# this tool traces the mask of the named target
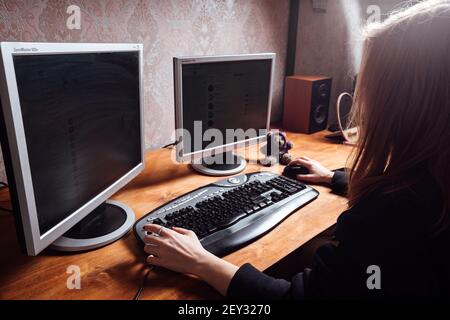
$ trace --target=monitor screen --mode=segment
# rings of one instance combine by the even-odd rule
[[[185,154],[202,150],[212,145],[216,146],[240,141],[227,141],[226,129],[241,129],[245,131],[255,128],[255,132],[266,129],[269,109],[269,100],[271,84],[272,59],[263,59],[261,60],[248,60],[182,64],[182,88],[183,128],[190,133],[190,140],[183,138],[183,148]],[[201,123],[201,135],[203,136],[207,129],[218,129],[222,134],[224,143],[217,143],[203,139],[201,144],[198,143],[198,136],[195,135],[194,122]],[[254,138],[259,135],[246,136],[246,138]]]
[[[128,172],[141,163],[142,159],[141,142],[139,60],[139,52],[50,54],[38,55],[18,55],[13,58],[24,128],[33,188],[40,232],[42,235],[94,198]]]

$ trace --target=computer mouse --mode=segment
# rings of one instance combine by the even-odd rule
[[[310,173],[309,172],[309,171],[306,167],[299,165],[292,165],[290,166],[286,166],[284,169],[282,174],[287,177],[289,178],[296,179],[296,176],[300,174],[302,175]]]

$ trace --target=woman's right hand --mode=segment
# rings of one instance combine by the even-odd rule
[[[331,184],[331,182],[334,174],[335,173],[325,167],[317,161],[309,158],[305,156],[302,156],[290,162],[288,166],[295,165],[300,165],[308,169],[309,173],[302,175],[301,174],[297,175],[297,179],[305,182],[312,183],[324,183]]]

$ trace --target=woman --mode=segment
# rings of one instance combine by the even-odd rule
[[[310,169],[310,175],[297,177],[310,183],[328,183],[334,188],[347,190],[349,208],[338,219],[335,231],[336,245],[325,245],[317,251],[312,269],[307,269],[293,277],[291,282],[272,278],[258,271],[249,264],[237,267],[205,251],[193,232],[181,228],[163,229],[160,237],[147,236],[145,249],[148,263],[181,272],[194,274],[207,282],[222,294],[232,298],[293,298],[392,297],[450,297],[450,45],[450,0],[429,0],[392,15],[383,23],[370,26],[366,33],[363,58],[356,91],[352,118],[359,128],[359,138],[346,188],[346,175],[332,172],[315,161],[304,157],[294,160]],[[368,271],[380,273],[379,281],[370,282]],[[158,232],[159,225],[147,225],[147,231]]]

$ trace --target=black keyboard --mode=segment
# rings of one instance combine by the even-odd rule
[[[318,191],[300,182],[269,172],[256,172],[232,177],[201,187],[166,204],[147,214],[135,223],[134,232],[138,239],[143,242],[146,233],[143,229],[144,224],[153,223],[168,227],[176,226],[192,230],[196,233],[204,247],[209,251],[219,256],[227,254],[251,242],[265,234],[298,209],[317,198]]]

